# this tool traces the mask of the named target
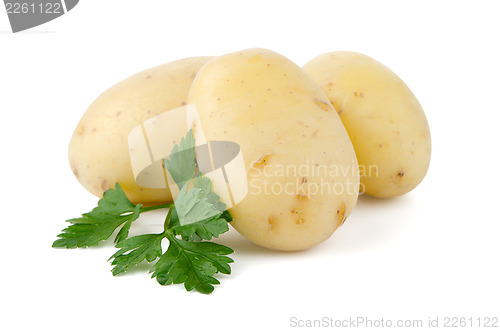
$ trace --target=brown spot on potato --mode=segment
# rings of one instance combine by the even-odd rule
[[[401,178],[403,177],[405,173],[403,172],[405,171],[399,171],[397,175],[398,176]]]
[[[305,220],[301,218],[297,220],[297,225],[301,225],[305,223]]]
[[[78,133],[81,137],[83,135],[85,131],[85,127],[82,125],[78,127]]]
[[[315,104],[321,109],[325,111],[331,111],[333,107],[331,105],[329,102],[318,98],[315,98],[314,101]]]
[[[338,209],[337,210],[336,214],[336,218],[339,224],[339,227],[342,226],[347,218],[346,216],[345,218],[346,206],[345,202],[342,202],[342,203]]]
[[[307,177],[302,177],[301,183],[307,183],[308,179],[307,181]]]
[[[116,117],[119,117],[120,116],[122,112],[121,111],[117,111],[119,112],[116,112],[115,116],[116,114]]]
[[[186,104],[185,100],[184,102],[183,100],[180,104],[182,105],[180,106],[185,106]]]
[[[297,199],[297,200],[301,201],[305,199],[306,199],[310,198],[306,195],[300,193],[296,195]]]
[[[267,220],[269,227],[269,231],[271,232],[275,231],[277,226],[278,220],[271,216],[269,216],[268,215]]]
[[[354,96],[358,96],[358,92],[353,92]]]
[[[341,107],[337,113],[338,113],[339,116],[343,111],[344,111]]]
[[[302,214],[302,210],[297,208],[293,208],[291,211],[292,214]]]
[[[72,168],[72,171],[77,178],[79,175],[78,169],[76,168]]]
[[[144,78],[149,79],[153,78],[152,77],[152,76],[153,75],[149,74]]]
[[[317,134],[319,131],[319,129],[316,130],[312,133],[311,138],[316,138]]]
[[[263,156],[259,159],[251,164],[251,167],[262,168],[267,164],[268,160],[268,158],[273,154],[271,153],[270,153]]]
[[[101,187],[103,191],[106,191],[109,187],[108,188],[108,183],[106,179],[104,179],[101,183]]]
[[[382,147],[384,146],[380,143],[378,144],[381,149]]]

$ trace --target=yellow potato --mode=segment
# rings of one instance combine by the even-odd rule
[[[360,167],[362,189],[368,194],[377,197],[388,197],[402,195],[412,190],[422,181],[429,167],[431,151],[431,140],[428,122],[419,102],[402,80],[386,67],[368,56],[351,52],[331,52],[319,56],[305,65],[304,69],[322,88],[337,111],[352,141]]]
[[[172,198],[169,190],[154,188],[144,188],[137,185],[131,167],[128,146],[128,136],[132,129],[141,124],[146,120],[168,110],[185,105],[190,86],[199,69],[208,61],[211,57],[193,57],[158,66],[134,75],[115,85],[100,95],[91,105],[81,119],[72,137],[69,148],[69,160],[73,172],[82,185],[96,196],[101,197],[104,191],[114,186],[116,182],[120,183],[128,198],[134,203],[151,204],[171,202]]]
[[[357,200],[359,189],[359,179],[358,166],[351,142],[336,112],[318,85],[299,67],[281,55],[265,49],[250,49],[214,58],[200,70],[191,87],[188,103],[196,105],[203,130],[208,141],[231,141],[240,145],[246,170],[248,193],[242,201],[229,210],[234,219],[232,224],[237,231],[258,245],[272,249],[289,251],[306,249],[329,238],[351,212]]]

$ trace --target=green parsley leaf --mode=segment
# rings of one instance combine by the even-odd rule
[[[183,283],[187,291],[195,289],[201,293],[207,294],[211,293],[214,289],[213,285],[220,283],[213,275],[218,272],[230,275],[231,269],[229,265],[233,260],[225,255],[233,253],[233,250],[225,246],[210,242],[189,242],[183,241],[170,234],[167,234],[170,244],[168,249],[151,269],[152,277],[156,277],[157,281],[162,285],[177,284]]]
[[[71,225],[63,230],[57,237],[61,238],[53,242],[53,247],[64,247],[69,248],[95,246],[100,242],[108,239],[119,226],[124,225],[115,238],[115,242],[119,242],[125,239],[128,235],[131,223],[137,219],[141,211],[141,205],[135,205],[129,201],[119,184],[117,183],[114,189],[110,189],[104,192],[103,198],[99,200],[98,206],[88,213],[82,214],[82,217],[68,220]]]
[[[91,213],[95,214],[96,213],[103,214],[120,215],[129,212],[135,211],[136,206],[127,198],[123,190],[117,182],[114,189],[110,189],[103,193],[103,198],[98,201],[98,207],[94,209]]]
[[[212,192],[212,185],[211,181],[208,177],[204,177],[201,173],[198,173],[194,180],[193,187],[195,189],[200,189],[199,197],[200,201],[202,201],[212,206],[212,209],[216,210],[219,214],[226,210],[226,205],[220,201],[220,197],[214,192]]]
[[[180,224],[183,225],[189,224],[201,221],[222,213],[222,211],[218,210],[215,204],[208,199],[214,196],[208,196],[202,189],[195,187],[189,190],[187,189],[188,185],[186,183],[180,192],[175,202],[175,206],[179,219]],[[218,196],[214,194],[218,201]]]
[[[213,237],[217,237],[229,229],[227,223],[232,220],[229,212],[225,211],[226,205],[220,201],[219,195],[211,191],[211,180],[198,173],[194,180],[192,189],[188,190],[188,185],[185,184],[175,202],[175,208],[170,221],[169,227],[174,229],[176,235],[181,235],[184,241],[194,241],[209,240]],[[180,213],[182,221],[178,218]]]
[[[52,246],[57,248],[64,247],[69,248],[94,246],[107,239],[111,236],[118,227],[122,226],[115,238],[115,242],[119,243],[127,238],[131,224],[138,218],[141,213],[151,210],[170,207],[172,204],[167,204],[148,207],[143,207],[139,204],[135,205],[127,198],[120,185],[116,183],[115,188],[111,188],[104,192],[103,198],[99,200],[98,206],[88,213],[82,214],[83,217],[67,220],[71,225],[64,229]]]
[[[233,219],[229,212],[230,211],[225,210],[221,215],[220,217],[226,220],[228,223],[232,221]]]
[[[175,144],[170,154],[170,159],[163,159],[164,165],[174,180],[180,191],[183,186],[194,178],[196,170],[195,155],[195,142],[192,130],[189,130],[185,137],[182,138],[179,145]]]
[[[117,252],[110,257],[109,260],[114,259],[111,264],[115,266],[111,271],[114,276],[126,271],[131,268],[134,267],[145,259],[149,262],[151,262],[162,255],[161,241],[166,236],[162,233],[160,234],[149,234],[134,236],[119,243],[114,247],[121,248]]]
[[[229,229],[227,221],[219,214],[217,216],[193,223],[181,226],[179,225],[173,228],[175,234],[181,236],[183,240],[188,241],[194,241],[209,240],[213,237],[217,237],[221,234],[227,232]]]

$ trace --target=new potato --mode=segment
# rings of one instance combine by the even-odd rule
[[[208,141],[218,140],[235,142],[240,145],[247,173],[248,195],[238,204],[229,210],[234,219],[232,224],[236,230],[256,244],[273,249],[290,251],[305,249],[328,239],[351,212],[357,200],[359,188],[358,167],[354,150],[347,134],[336,112],[319,86],[300,68],[286,58],[269,50],[259,49],[250,49],[215,58],[207,63],[199,72],[191,87],[188,102],[196,105],[203,130]]]
[[[114,186],[116,182],[120,183],[128,198],[134,203],[151,204],[171,202],[172,198],[169,190],[145,188],[138,186],[133,175],[129,155],[127,138],[132,129],[141,124],[146,120],[171,109],[185,105],[191,83],[202,65],[208,61],[211,57],[192,57],[161,65],[139,73],[128,78],[112,87],[100,95],[91,105],[81,119],[72,137],[69,148],[69,159],[72,171],[83,186],[96,196],[101,197],[104,191]]]
[[[388,197],[402,195],[412,190],[422,181],[429,167],[431,151],[431,140],[428,122],[419,102],[402,80],[386,67],[368,56],[351,52],[332,52],[321,55],[307,63],[303,68],[321,87],[339,114],[353,144],[360,167],[362,188],[366,193],[376,197]]]

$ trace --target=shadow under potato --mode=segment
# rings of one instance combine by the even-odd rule
[[[419,208],[411,194],[399,197],[385,198],[376,198],[364,194],[360,195],[356,206],[352,213],[341,228],[336,231],[330,240],[333,249],[343,252],[368,250],[386,243],[403,231],[409,226],[413,212]]]

